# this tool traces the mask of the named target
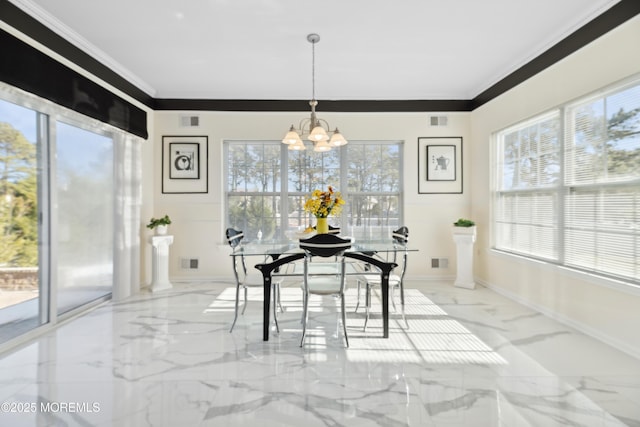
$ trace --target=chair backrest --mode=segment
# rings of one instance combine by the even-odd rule
[[[395,245],[400,246],[404,248],[404,253],[402,254],[403,262],[401,263],[400,274],[401,280],[403,280],[406,270],[408,253],[407,252],[407,246],[409,234],[409,229],[405,226],[403,226],[398,229],[392,232],[392,237]],[[397,250],[393,255],[393,262],[398,263],[397,255],[399,254]]]
[[[226,235],[227,241],[231,247],[235,249],[239,244],[240,246],[241,241],[244,237],[244,233],[242,231],[231,228],[227,228],[226,231]]]
[[[304,261],[304,274],[303,285],[305,292],[314,292],[312,283],[317,283],[317,280],[328,281],[337,286],[333,291],[342,294],[344,291],[346,282],[345,278],[346,266],[344,255],[345,251],[351,247],[351,241],[347,239],[343,239],[334,234],[318,234],[308,239],[300,240],[300,248],[304,250],[305,254]],[[334,277],[328,277],[325,272],[311,282],[310,274],[311,276],[310,266],[312,258],[316,256],[326,258],[335,256],[338,268],[331,273]],[[326,287],[323,291],[326,292]]]
[[[408,242],[409,231],[407,227],[403,226],[398,229],[392,232],[392,236],[394,243],[396,243],[404,245]]]
[[[236,281],[244,281],[247,276],[247,269],[244,254],[240,245],[243,238],[244,234],[241,230],[237,230],[232,228],[227,228],[225,232],[228,244],[230,245],[232,249],[234,254],[241,254],[240,258],[240,262],[238,262],[238,257],[234,256],[234,274],[236,278]],[[238,269],[238,263],[241,267],[241,270]]]
[[[341,238],[336,235],[330,234],[317,234],[308,239],[300,239],[300,248],[304,250],[308,254],[312,256],[329,257],[342,254],[343,252],[351,247],[351,240]]]

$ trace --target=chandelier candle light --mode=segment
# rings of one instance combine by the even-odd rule
[[[318,103],[315,97],[315,45],[320,39],[320,35],[312,33],[307,36],[307,40],[312,44],[312,98],[309,102],[311,109],[311,114],[310,119],[303,119],[300,123],[297,130],[292,124],[282,142],[289,145],[289,150],[305,150],[306,148],[301,138],[301,135],[308,135],[307,139],[313,143],[314,147],[314,151],[319,152],[329,151],[334,147],[339,147],[348,143],[336,127],[334,131],[330,131],[330,125],[324,120],[317,118],[315,109]],[[332,134],[331,139],[328,134]]]
[[[329,231],[327,219],[330,214],[338,215],[341,211],[342,207],[345,203],[344,199],[342,199],[340,192],[337,192],[329,185],[327,191],[314,190],[310,198],[305,202],[304,211],[308,212],[314,215],[317,219],[316,230],[317,234],[325,234]]]

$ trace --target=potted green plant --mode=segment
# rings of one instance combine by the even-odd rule
[[[461,235],[461,234],[468,235],[473,235],[475,238],[476,232],[476,226],[475,222],[469,219],[460,218],[455,222],[453,224],[453,234],[456,235],[456,234]]]
[[[475,226],[475,222],[471,220],[462,218],[460,218],[454,223],[453,224],[454,226],[459,227],[471,227]]]
[[[168,229],[168,225],[171,224],[171,220],[168,215],[164,215],[166,216],[160,218],[156,218],[152,217],[146,227],[152,230],[156,229],[155,230],[156,234],[161,235],[166,234]]]

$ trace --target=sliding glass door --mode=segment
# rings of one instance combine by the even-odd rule
[[[56,324],[58,320],[84,309],[91,303],[111,297],[114,281],[115,189],[114,156],[115,150],[114,133],[103,125],[9,89],[0,93],[0,347],[45,324]]]
[[[48,321],[47,281],[42,279],[46,274],[46,268],[41,263],[43,247],[47,240],[40,221],[45,191],[43,168],[45,152],[42,137],[47,127],[47,117],[35,111],[0,99],[0,344],[27,332]]]
[[[57,204],[56,214],[57,236],[56,266],[57,280],[57,315],[62,314],[90,302],[108,295],[112,292],[113,280],[114,177],[113,170],[113,143],[112,138],[62,122],[56,122],[56,179],[55,189]]]

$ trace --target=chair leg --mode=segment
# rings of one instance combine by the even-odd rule
[[[281,313],[284,313],[284,309],[281,302],[281,291],[280,284],[278,283],[274,286],[276,286],[277,292],[277,307],[279,307]]]
[[[397,308],[395,302],[395,286],[392,286],[391,289],[391,299],[392,307],[395,313],[396,311],[397,313]]]
[[[277,286],[274,282],[274,284],[272,284],[272,292],[271,290],[273,300],[272,304],[269,305],[272,306],[274,319],[275,319],[277,323]]]
[[[279,288],[278,284],[275,284],[272,291],[273,295],[273,315],[276,328],[276,330],[279,334],[279,328],[277,316],[277,303]]]
[[[402,317],[405,323],[407,329],[409,329],[409,325],[405,315],[405,300],[404,289],[402,281],[401,281],[399,285],[400,290],[401,308]]]
[[[309,295],[305,292],[303,299],[303,304],[302,325],[303,329],[302,332],[302,336],[300,344],[300,347],[303,347],[306,333],[307,317],[308,303]]]
[[[244,304],[242,312],[243,316],[244,314],[247,306],[248,294],[248,289],[245,285],[244,290]]]
[[[357,303],[354,312],[357,312],[358,308],[359,308],[361,291],[361,281],[359,278],[357,281]]]
[[[238,315],[239,303],[239,298],[240,286],[241,285],[237,284],[236,289],[235,308],[235,310],[234,319],[230,329],[230,333],[232,332],[237,320]]]
[[[369,283],[367,281],[365,288],[365,321],[363,331],[366,332],[366,329],[369,318],[370,313],[371,299],[371,287]]]
[[[346,313],[345,296],[346,295],[342,294],[341,297],[342,321],[345,341],[347,349],[349,347],[349,343],[348,338],[346,323]]]

